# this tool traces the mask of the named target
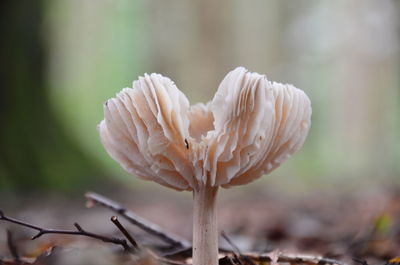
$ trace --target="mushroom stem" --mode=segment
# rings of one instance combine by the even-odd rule
[[[193,265],[218,265],[218,239],[217,216],[216,202],[218,187],[201,186],[193,191]]]

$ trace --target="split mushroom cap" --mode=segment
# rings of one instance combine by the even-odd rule
[[[162,185],[178,190],[191,190],[203,185],[228,187],[248,183],[275,169],[303,145],[311,123],[311,107],[310,100],[303,91],[291,85],[271,82],[263,75],[249,72],[244,67],[239,67],[226,75],[213,99],[206,104],[199,103],[190,107],[189,101],[170,79],[159,74],[146,74],[133,82],[133,88],[126,88],[104,104],[104,119],[99,125],[101,140],[107,151],[128,173],[143,179],[152,180]]]

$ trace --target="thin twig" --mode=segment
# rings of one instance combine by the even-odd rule
[[[15,264],[20,264],[20,258],[18,252],[17,247],[14,243],[11,231],[9,230],[7,230],[7,239],[8,247],[12,256],[13,256]]]
[[[347,265],[346,263],[333,259],[325,258],[317,256],[307,255],[295,255],[283,254],[279,254],[277,262],[285,262],[293,264],[297,263],[314,265],[316,264],[321,265]],[[256,261],[257,262],[270,262],[271,258],[267,255],[248,254],[244,254],[244,256],[246,256],[252,260]]]
[[[120,215],[132,224],[149,233],[159,238],[174,247],[179,248],[183,248],[190,247],[190,243],[187,241],[169,233],[164,232],[161,228],[154,224],[144,219],[137,215],[133,212],[128,210],[122,206],[118,203],[107,198],[103,196],[92,192],[89,192],[85,195],[88,201],[87,206],[90,207],[96,204],[110,209],[116,213]]]
[[[245,260],[246,264],[255,265],[257,265],[254,262],[245,255],[243,255],[238,247],[227,235],[223,230],[221,233],[221,235],[228,243],[232,247],[234,251],[233,254],[237,257],[235,251],[238,253],[240,258],[237,258],[239,262],[241,264],[243,264],[241,260],[242,257]]]
[[[164,257],[160,257],[159,255],[148,249],[147,248],[147,253],[151,256],[156,260],[160,262],[160,264],[173,265],[186,265],[189,264],[183,261],[169,259]]]
[[[125,250],[133,253],[134,251],[128,244],[125,239],[113,238],[104,236],[89,232],[83,229],[78,223],[74,223],[75,228],[76,226],[77,231],[67,230],[49,229],[40,227],[23,221],[12,218],[7,216],[0,210],[0,220],[6,221],[12,223],[22,226],[30,228],[39,232],[30,239],[34,240],[46,234],[57,234],[74,235],[83,236],[100,240],[104,242],[111,243],[122,246]]]
[[[239,254],[241,254],[241,252],[239,248],[238,248],[236,244],[233,243],[233,242],[227,235],[224,231],[221,231],[221,235],[227,242],[232,248],[233,250]]]
[[[221,235],[228,243],[233,249],[233,252],[232,252],[235,258],[239,263],[240,265],[244,265],[243,264],[240,257],[242,256],[240,249],[235,245],[225,233],[223,230],[221,233]],[[254,264],[253,261],[252,263]]]
[[[123,226],[119,221],[117,217],[112,215],[111,220],[123,234],[125,236],[135,249],[139,249],[139,247],[137,243],[127,230]]]

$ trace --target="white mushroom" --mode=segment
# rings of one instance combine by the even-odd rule
[[[193,228],[193,265],[217,265],[218,237],[216,213],[216,198],[218,187],[229,187],[248,183],[275,169],[302,146],[310,127],[311,109],[310,101],[303,91],[292,86],[269,82],[264,75],[249,72],[240,66],[229,73],[221,83],[213,99],[205,105],[201,103],[191,106],[185,96],[170,79],[157,74],[145,75],[133,83],[133,88],[126,88],[104,104],[105,119],[99,125],[101,140],[110,156],[119,163],[129,173],[140,178],[154,181],[162,185],[178,190],[193,190],[194,207]]]

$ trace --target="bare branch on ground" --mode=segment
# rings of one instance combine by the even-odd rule
[[[178,236],[165,232],[157,225],[148,221],[141,217],[137,215],[133,212],[122,206],[118,203],[103,196],[93,192],[89,192],[84,195],[87,199],[87,207],[91,207],[94,205],[99,205],[109,209],[118,214],[124,218],[129,222],[150,234],[157,237],[167,243],[174,247],[179,248],[186,248],[192,245],[187,241],[178,237]]]
[[[1,220],[15,224],[32,229],[39,232],[30,239],[34,240],[46,234],[55,234],[74,235],[83,236],[103,241],[104,242],[110,243],[122,246],[125,250],[133,253],[136,251],[131,247],[130,247],[125,239],[113,238],[89,232],[83,229],[78,223],[73,223],[77,230],[76,231],[72,230],[66,230],[52,229],[44,228],[13,218],[6,216],[3,211],[0,210],[0,220]]]
[[[111,220],[123,234],[128,240],[132,245],[135,248],[133,249],[139,250],[139,247],[136,241],[119,221],[117,217],[112,215]]]

